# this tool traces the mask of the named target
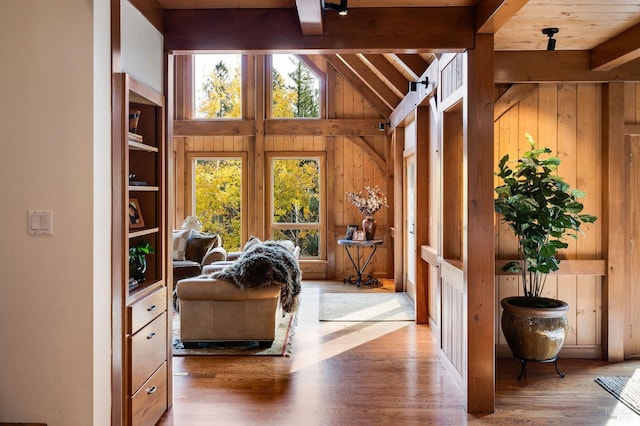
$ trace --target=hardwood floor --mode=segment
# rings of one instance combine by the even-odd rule
[[[495,414],[475,416],[465,413],[460,393],[438,359],[436,342],[429,327],[411,322],[318,322],[319,296],[321,291],[393,291],[391,283],[385,280],[383,288],[361,289],[339,282],[316,282],[304,281],[292,357],[173,357],[173,408],[160,420],[159,425],[367,425],[371,424],[422,425],[507,424],[639,425],[640,418],[593,381],[598,375],[631,376],[636,369],[640,376],[640,360],[611,365],[601,361],[561,359],[560,367],[567,375],[560,379],[551,364],[528,364],[526,377],[518,382],[519,362],[513,359],[497,359]]]

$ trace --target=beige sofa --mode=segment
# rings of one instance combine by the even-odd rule
[[[180,326],[181,340],[186,349],[200,342],[233,341],[258,341],[261,346],[270,346],[275,337],[275,331],[283,314],[280,302],[280,287],[274,286],[241,290],[233,283],[204,276],[179,281],[178,294],[180,306]]]
[[[225,269],[215,273],[181,280],[177,284],[177,296],[179,301],[180,319],[180,338],[186,348],[196,346],[201,342],[244,341],[257,341],[262,346],[271,346],[280,321],[283,317],[285,311],[293,311],[297,304],[297,296],[300,290],[301,273],[298,265],[299,247],[283,252],[282,248],[276,249],[286,258],[278,264],[279,271],[264,270],[264,263],[256,264],[255,269],[246,260],[261,255],[263,260],[278,258],[273,253],[259,254],[262,249],[274,250],[274,244],[259,244],[242,254],[237,261],[225,265]],[[240,279],[230,278],[230,270],[243,270],[243,275]],[[246,279],[256,281],[247,283]]]

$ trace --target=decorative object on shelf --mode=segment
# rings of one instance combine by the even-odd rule
[[[363,191],[356,193],[346,192],[346,198],[353,203],[360,213],[365,216],[362,225],[367,240],[374,239],[377,223],[374,218],[375,213],[379,211],[383,207],[388,207],[387,199],[377,185],[373,188],[367,186]]]
[[[366,239],[366,240],[370,240],[374,239],[377,227],[377,221],[375,220],[373,216],[367,216],[363,219],[362,224],[362,228],[365,233]]]
[[[142,213],[138,199],[132,197],[129,201],[129,207],[128,205],[129,213],[129,226],[131,229],[144,228],[144,222],[143,218]]]
[[[558,374],[563,377],[557,366],[558,354],[564,342],[568,326],[566,314],[569,307],[565,302],[541,296],[548,273],[559,270],[560,260],[556,257],[558,250],[569,246],[563,241],[566,236],[577,238],[582,223],[594,223],[597,218],[592,215],[581,213],[584,206],[575,199],[586,195],[583,191],[572,189],[556,172],[561,160],[556,157],[540,157],[551,153],[550,148],[537,148],[531,135],[525,134],[531,149],[524,153],[513,169],[507,164],[510,156],[506,155],[500,160],[497,176],[502,179],[503,184],[495,188],[497,195],[494,204],[495,211],[503,216],[503,222],[508,224],[517,237],[519,260],[506,263],[502,270],[520,274],[523,296],[504,298],[501,303],[504,309],[501,322],[503,332],[514,357],[521,361],[520,378],[524,375],[527,361],[554,362]]]
[[[142,186],[147,185],[147,182],[143,181],[138,181],[134,180],[136,176],[136,174],[134,173],[129,173],[129,185],[132,186]]]
[[[367,240],[365,231],[361,230],[356,230],[353,235],[353,241],[363,241]]]
[[[190,230],[202,231],[203,225],[199,218],[195,216],[188,216],[184,221],[182,225],[181,229],[185,230],[189,229]]]
[[[356,231],[358,230],[358,225],[348,225],[347,228],[345,236],[345,239],[350,240],[352,240],[355,232]]]
[[[129,288],[135,288],[145,279],[144,274],[147,268],[146,256],[154,253],[154,249],[147,241],[141,241],[136,245],[129,248]]]
[[[136,134],[137,132],[138,127],[139,119],[141,112],[140,110],[130,110],[129,113],[129,132]]]

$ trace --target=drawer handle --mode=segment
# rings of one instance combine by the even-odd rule
[[[147,339],[149,339],[149,340],[154,338],[157,335],[155,334],[157,333],[154,332],[150,333],[148,336],[147,334]]]
[[[157,387],[155,385],[153,386],[147,390],[147,394],[152,395],[150,394],[154,394],[157,390]]]
[[[148,312],[150,312],[156,309],[158,307],[155,304],[154,305],[150,305],[147,309]]]

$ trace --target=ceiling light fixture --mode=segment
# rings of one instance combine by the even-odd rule
[[[348,13],[347,0],[340,0],[340,4],[332,3],[325,3],[323,0],[322,4],[323,10],[331,10],[335,11],[341,16],[346,16]]]
[[[553,37],[555,34],[559,32],[559,29],[554,27],[549,27],[551,28],[543,28],[542,33],[548,36],[547,51],[551,51],[555,50],[556,42],[556,41]]]

